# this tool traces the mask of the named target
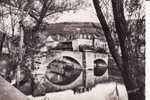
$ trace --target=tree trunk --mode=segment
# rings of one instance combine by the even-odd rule
[[[2,54],[3,45],[6,37],[6,34],[3,34],[1,39],[0,48],[0,58]]]
[[[101,7],[99,5],[99,1],[97,0],[93,0],[93,2],[95,9],[97,13],[97,16],[102,26],[102,28],[104,32],[104,34],[106,38],[110,52],[115,61],[118,66],[120,70],[122,70],[121,65],[122,67],[122,61],[120,56],[115,48],[115,43],[112,37],[111,32],[109,29],[109,27],[102,12]]]
[[[124,70],[123,70],[122,74],[124,81],[126,87],[128,92],[129,100],[139,100],[139,99],[141,96],[139,92],[138,85],[136,80],[136,76],[135,75],[136,71],[135,67],[134,62],[132,62],[129,60],[135,59],[132,55],[130,51],[133,49],[132,46],[132,44],[130,42],[130,38],[127,37],[128,33],[129,34],[126,20],[125,19],[123,5],[123,0],[110,0],[112,1],[112,5],[114,18],[116,28],[116,32],[117,32],[120,44],[122,56],[123,64],[123,66],[122,66]]]
[[[20,77],[21,73],[21,67],[22,63],[23,59],[22,61],[23,57],[23,52],[24,38],[24,34],[22,24],[22,22],[20,22],[20,36],[19,49],[19,63],[17,67],[17,88],[19,89],[20,84],[20,80],[21,76]]]
[[[128,92],[128,96],[129,100],[142,100],[144,99],[139,99],[141,96],[137,87],[138,87],[136,81],[135,75],[134,72],[135,70],[132,63],[129,62],[130,59],[128,58],[132,55],[130,55],[128,50],[129,48],[132,49],[130,45],[130,41],[126,41],[128,40],[127,38],[128,30],[124,14],[123,4],[123,0],[112,0],[112,4],[114,17],[116,29],[119,40],[122,53],[122,59],[116,51],[115,48],[115,44],[110,31],[107,23],[106,22],[105,18],[103,14],[100,6],[99,5],[99,0],[93,0],[93,2],[97,15],[98,18],[102,26],[102,28],[104,32],[106,39],[107,40],[110,51],[110,52],[115,60],[115,61],[121,72],[124,80],[124,83],[126,87]]]

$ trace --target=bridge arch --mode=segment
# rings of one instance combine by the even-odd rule
[[[102,59],[95,59],[94,62],[94,75],[97,76],[101,76],[105,74],[108,68],[107,63],[108,62],[106,62]]]
[[[68,57],[73,59],[77,62],[82,66],[83,66],[82,61],[83,63],[82,58],[83,55],[82,52],[78,52],[66,51],[51,51],[56,54],[55,55],[55,56],[50,57],[52,56],[48,56],[45,62],[47,64],[48,64],[54,60],[61,57]]]
[[[54,63],[57,61],[55,60],[60,58],[59,57],[60,57],[61,61],[62,59],[61,58],[62,58],[68,63],[72,63],[74,68],[73,69],[74,70],[78,70],[77,71],[73,71],[70,73],[74,75],[67,77],[70,79],[65,79],[64,77],[64,81],[58,81],[60,80],[56,81],[56,79],[54,82],[49,79],[47,75],[49,74],[47,72],[45,73],[46,77],[49,82],[48,81],[49,85],[51,85],[53,88],[61,90],[62,88],[62,90],[68,88],[76,87],[77,85],[82,84],[81,81],[82,83],[81,79],[82,81],[82,74],[81,70],[80,70],[82,66],[81,65],[76,59],[69,56],[64,55],[64,56],[55,57],[53,58],[55,59],[50,60],[49,64]],[[66,67],[65,70],[72,70],[71,68]],[[76,75],[73,73],[78,73]],[[60,66],[61,68],[64,66]],[[48,65],[47,68],[48,70]],[[64,82],[66,83],[63,83]]]
[[[94,64],[99,63],[103,65],[106,65],[107,67],[107,64],[104,59],[95,59],[94,62]]]

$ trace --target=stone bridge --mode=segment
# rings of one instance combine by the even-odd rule
[[[109,67],[108,66],[108,54],[100,53],[96,53],[89,51],[82,52],[76,51],[68,51],[56,50],[52,50],[54,51],[50,51],[43,59],[44,59],[40,66],[38,70],[36,70],[36,74],[40,75],[44,75],[46,78],[46,82],[44,83],[47,89],[46,88],[46,92],[60,91],[63,90],[69,89],[73,89],[77,87],[83,87],[85,88],[94,86],[96,83],[97,82],[103,81],[108,79],[108,69],[105,68]],[[101,67],[104,68],[107,70],[104,70],[103,74],[99,76],[96,76],[94,72],[94,66],[95,68],[98,61],[100,61],[101,62],[97,64]],[[63,69],[69,69],[68,73],[66,70],[65,70]],[[62,64],[66,61],[65,65]],[[72,70],[72,66],[74,67]],[[68,68],[69,66],[70,68],[70,69]],[[65,67],[68,66],[67,68]],[[66,73],[68,74],[63,74]],[[66,82],[67,80],[67,84]],[[58,64],[59,63],[61,64]],[[77,71],[74,71],[75,70]]]

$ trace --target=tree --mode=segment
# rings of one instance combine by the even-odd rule
[[[24,34],[25,42],[24,40],[25,44],[30,44],[28,43],[27,43],[26,38],[30,39],[28,38],[30,37],[33,41],[33,36],[35,37],[37,36],[32,34],[35,34],[39,29],[41,24],[46,21],[46,18],[54,18],[54,15],[62,13],[66,11],[74,10],[79,9],[83,1],[81,0],[74,0],[74,2],[70,2],[69,0],[51,0],[1,0],[1,4],[3,7],[4,5],[6,9],[5,11],[5,14],[8,14],[7,11],[6,12],[7,8],[11,6],[11,9],[8,9],[8,10],[12,10],[11,13],[13,16],[14,14],[17,15],[19,18],[20,14],[24,14],[21,16],[25,17],[21,20],[20,17],[18,22],[22,23],[24,31],[26,34],[25,36]],[[34,23],[31,28],[31,25],[25,25],[26,23],[24,22],[26,18],[26,17],[30,17],[31,21]]]
[[[93,2],[97,15],[98,18],[100,22],[105,35],[106,39],[107,40],[110,51],[110,52],[122,74],[123,79],[128,93],[129,100],[143,100],[144,96],[144,93],[142,93],[141,89],[138,84],[137,82],[136,71],[137,67],[135,67],[133,59],[135,59],[132,54],[133,54],[133,49],[134,47],[132,45],[130,35],[133,34],[129,31],[127,21],[125,18],[124,7],[124,1],[122,0],[111,0],[113,16],[113,18],[115,25],[116,33],[118,36],[118,38],[121,50],[121,57],[115,49],[115,42],[112,36],[112,31],[111,31],[109,26],[106,21],[106,19],[103,13],[102,8],[100,5],[100,2],[102,1],[97,0],[93,0]],[[137,9],[140,4],[141,7],[141,5],[138,0],[133,0],[127,2],[130,2],[130,8],[136,8],[134,9],[130,9],[130,11],[131,15],[132,15],[134,11],[133,10]],[[138,2],[133,2],[136,1]]]
[[[6,37],[6,34],[4,33],[0,33],[2,34],[0,46],[0,57],[2,55],[2,51],[4,42]]]
[[[1,36],[0,49],[0,57],[1,57],[3,46],[6,36],[6,33],[5,33],[0,30],[0,34],[3,36]],[[0,22],[4,24],[3,22],[3,18],[4,14],[3,16],[3,10],[0,10]]]
[[[40,49],[42,42],[39,46],[39,34],[37,34],[41,27],[43,23],[50,19],[57,18],[59,14],[60,14],[67,11],[75,11],[82,6],[83,2],[82,0],[74,0],[73,2],[69,0],[0,0],[0,6],[4,8],[4,13],[5,17],[8,16],[10,16],[11,20],[11,25],[12,31],[7,33],[14,35],[14,34],[18,34],[19,35],[19,41],[17,49],[20,52],[14,52],[20,56],[17,56],[17,62],[16,60],[18,66],[17,69],[17,76],[18,83],[17,83],[19,86],[20,78],[20,67],[25,66],[22,64],[26,63],[27,59],[30,58],[31,58],[31,65],[30,63],[31,69],[31,73],[33,69],[34,71],[35,65],[34,67],[35,60],[34,62],[35,57],[34,56],[41,51],[40,50]],[[14,30],[18,30],[18,33],[16,31]],[[14,21],[15,19],[15,23],[14,25]]]
[[[11,25],[12,31],[6,33],[13,34],[11,35],[17,34],[15,30],[19,30],[19,27],[22,27],[22,29],[24,36],[24,43],[26,50],[33,49],[36,51],[35,49],[37,49],[36,47],[37,42],[39,42],[37,33],[40,29],[42,23],[45,22],[50,19],[57,18],[57,14],[60,14],[64,12],[73,10],[74,11],[79,8],[80,8],[83,1],[81,0],[75,0],[72,2],[71,2],[68,0],[47,0],[2,0],[0,1],[0,5],[3,9],[4,7],[3,13],[3,17],[11,17]],[[28,24],[31,20],[32,24]],[[4,19],[7,20],[7,19],[8,18]],[[14,21],[15,19],[15,23]],[[5,21],[4,23],[6,23]],[[5,30],[7,30],[6,28]]]

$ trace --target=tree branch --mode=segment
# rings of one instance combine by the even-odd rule
[[[99,5],[99,1],[97,0],[93,0],[93,2],[97,15],[100,22],[102,26],[102,28],[104,32],[104,34],[108,43],[109,49],[118,67],[121,71],[123,70],[121,66],[122,66],[122,61],[120,57],[120,56],[115,48],[115,43],[111,35],[111,33],[109,29],[108,25],[103,14],[100,6]]]
[[[33,30],[31,31],[35,32],[40,29],[39,28],[39,27],[43,20],[47,12],[48,8],[47,6],[48,0],[44,0],[44,3],[40,12],[40,16],[39,19],[38,19],[36,24]]]
[[[130,39],[128,39],[127,35],[129,34],[126,20],[124,14],[123,4],[123,0],[111,0],[112,2],[113,12],[114,18],[116,29],[116,31],[118,35],[121,49],[123,64],[123,66],[122,66],[124,70],[123,69],[122,73],[124,80],[127,90],[136,89],[138,86],[136,82],[135,72],[134,65],[132,63],[134,62],[130,63],[131,62],[130,59],[131,61],[130,57],[131,58],[129,53],[130,49],[132,50],[131,46]],[[134,59],[133,57],[132,59]]]

